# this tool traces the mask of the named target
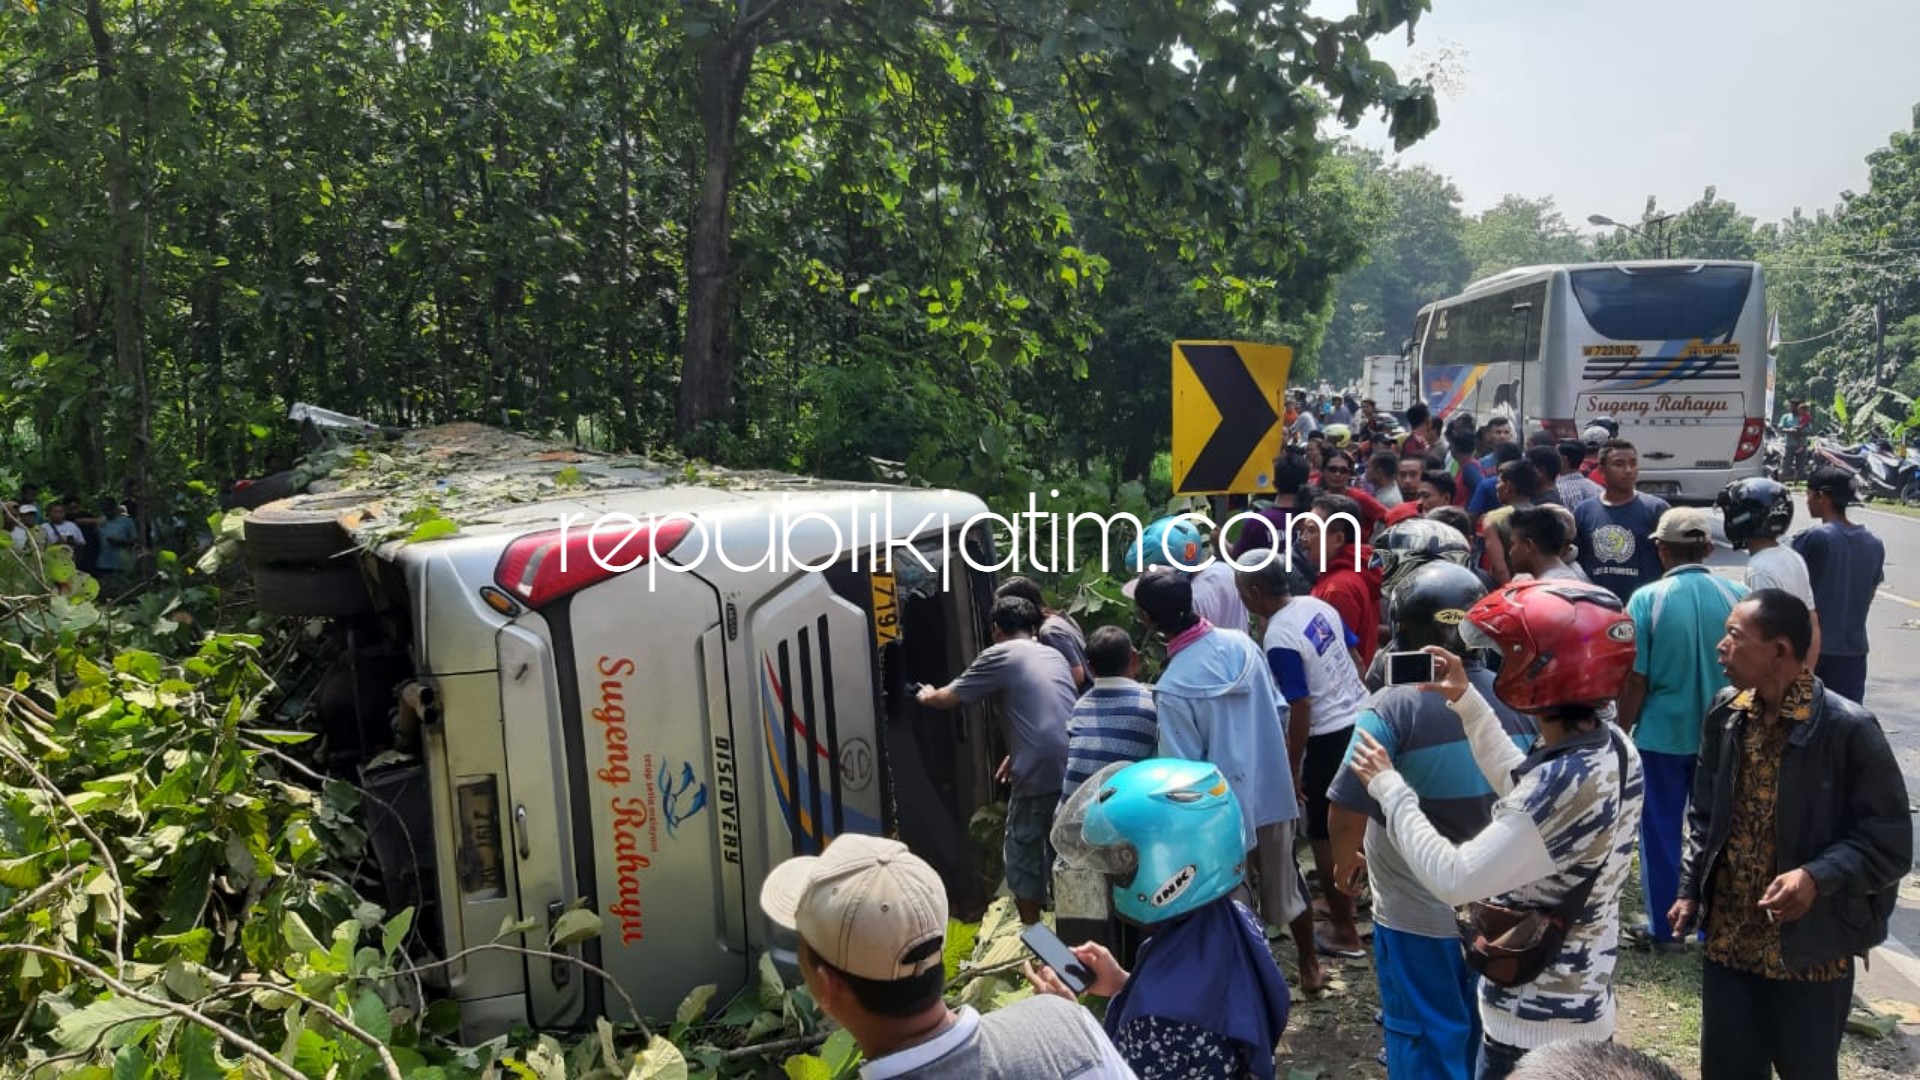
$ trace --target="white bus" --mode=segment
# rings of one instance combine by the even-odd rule
[[[1510,416],[1521,433],[1544,427],[1562,438],[1574,438],[1597,417],[1611,417],[1640,452],[1642,491],[1686,502],[1708,502],[1728,481],[1762,473],[1768,345],[1763,270],[1753,262],[1673,260],[1519,268],[1473,283],[1460,295],[1430,304],[1418,311],[1411,343],[1424,398],[1437,417],[1465,410],[1481,423],[1494,414]]]

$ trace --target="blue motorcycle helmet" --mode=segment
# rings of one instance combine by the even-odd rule
[[[1155,757],[1140,762],[1111,764],[1083,783],[1057,814],[1052,839],[1057,852],[1071,866],[1099,871],[1109,876],[1114,912],[1134,924],[1148,926],[1186,915],[1232,892],[1244,880],[1246,863],[1242,811],[1224,776],[1211,763]]]
[[[1170,516],[1154,520],[1144,528],[1138,545],[1127,548],[1127,569],[1135,575],[1154,565],[1170,565],[1191,571],[1207,558],[1204,537],[1190,519]]]

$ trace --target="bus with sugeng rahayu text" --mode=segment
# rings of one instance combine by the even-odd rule
[[[1420,375],[1420,391],[1434,414],[1444,417],[1465,409],[1481,424],[1494,415],[1509,416],[1520,434],[1544,427],[1560,438],[1573,439],[1597,417],[1611,417],[1640,453],[1640,490],[1681,502],[1707,502],[1731,480],[1762,473],[1768,344],[1763,270],[1756,262],[1668,260],[1519,268],[1475,282],[1459,295],[1428,304],[1417,313],[1411,347]]]

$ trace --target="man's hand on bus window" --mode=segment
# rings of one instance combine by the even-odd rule
[[[916,695],[916,702],[926,707],[941,710],[947,710],[955,708],[962,704],[958,696],[948,687],[937,688],[923,685]]]

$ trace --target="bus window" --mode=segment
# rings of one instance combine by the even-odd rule
[[[1732,335],[1748,299],[1753,277],[1750,267],[1710,266],[1623,270],[1611,267],[1573,271],[1570,276],[1573,292],[1588,323],[1605,338],[1622,341],[1726,340]]]
[[[1545,281],[1467,300],[1437,311],[1432,343],[1420,356],[1425,365],[1466,366],[1536,361],[1540,358],[1543,342],[1541,317],[1546,305],[1547,288]],[[1517,310],[1515,305],[1532,305]]]

